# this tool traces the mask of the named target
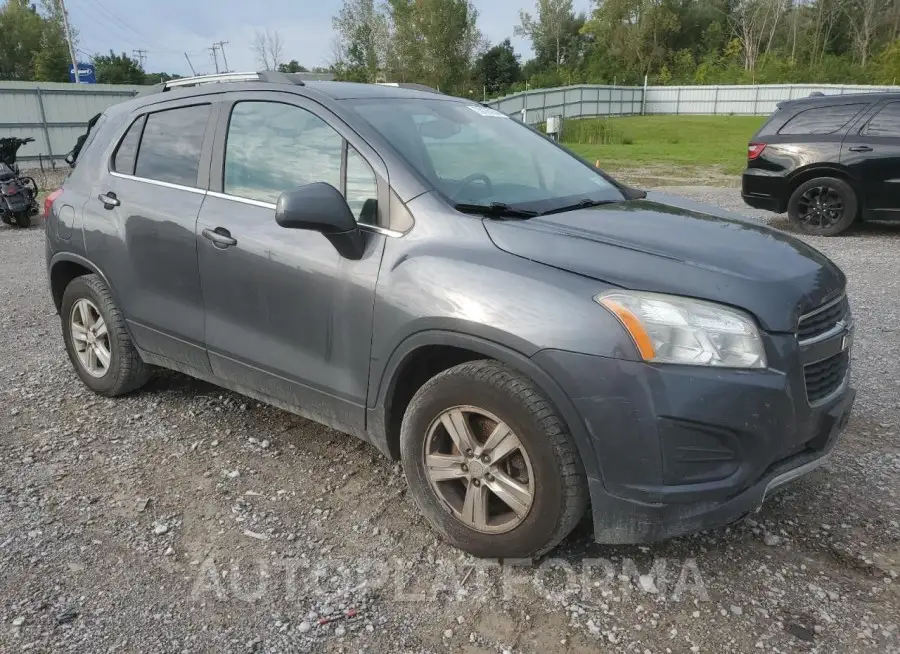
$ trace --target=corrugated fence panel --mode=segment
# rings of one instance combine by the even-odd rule
[[[617,87],[586,85],[552,89],[538,89],[491,101],[486,103],[505,113],[521,118],[521,110],[527,105],[527,122],[534,124],[545,120],[547,116],[556,115],[568,117],[649,114],[769,115],[777,108],[777,103],[787,100],[807,97],[816,91],[827,95],[891,91],[900,92],[900,86],[823,85],[810,84],[781,85],[657,86],[639,87]]]
[[[130,99],[142,87],[118,85],[77,85],[59,83],[0,82],[0,138],[12,136],[23,138],[32,137],[35,142],[22,147],[19,152],[19,160],[25,163],[43,158],[48,161],[51,156],[58,162],[69,152],[77,139],[84,132],[87,121],[94,115],[117,103]]]

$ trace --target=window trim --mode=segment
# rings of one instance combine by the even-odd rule
[[[170,189],[186,191],[203,195],[208,194],[207,190],[195,187],[191,187],[156,179],[141,177],[130,174],[126,174],[113,171],[109,171],[110,175],[118,178],[141,182]]]

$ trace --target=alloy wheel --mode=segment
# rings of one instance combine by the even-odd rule
[[[842,219],[844,212],[844,205],[843,198],[837,190],[828,186],[817,186],[809,189],[801,195],[798,205],[798,215],[800,222],[812,227],[822,229],[830,227],[836,224]]]
[[[535,498],[535,481],[531,463],[527,451],[514,431],[499,418],[483,409],[472,406],[457,406],[444,411],[432,422],[427,433],[424,454],[425,471],[432,489],[450,509],[457,519],[471,529],[484,533],[495,534],[508,532],[521,524],[530,512]]]
[[[92,376],[98,378],[103,377],[108,372],[111,359],[111,347],[107,325],[96,305],[88,299],[82,298],[75,302],[72,308],[70,319],[70,327],[72,340],[80,363],[85,371]]]

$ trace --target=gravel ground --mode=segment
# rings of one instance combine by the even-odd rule
[[[648,547],[606,547],[593,544],[583,527],[539,565],[477,561],[445,546],[418,515],[399,469],[367,445],[284,412],[174,373],[161,373],[147,388],[126,398],[108,400],[92,395],[79,383],[64,353],[59,325],[46,288],[42,231],[0,228],[0,322],[4,348],[0,360],[0,652],[596,652],[900,652],[900,496],[900,255],[900,227],[866,226],[838,239],[808,239],[847,271],[858,327],[853,360],[858,397],[855,412],[830,463],[769,501],[760,513],[736,526]],[[734,189],[680,188],[668,190],[747,213]],[[786,229],[784,220],[755,215]]]

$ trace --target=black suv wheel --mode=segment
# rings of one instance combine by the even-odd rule
[[[845,181],[837,178],[821,177],[806,182],[797,187],[791,196],[788,205],[788,216],[805,233],[822,236],[834,236],[846,230],[856,219],[858,210],[857,196],[853,188]]]
[[[478,557],[537,557],[549,551],[571,532],[583,515],[589,500],[586,477],[578,454],[562,419],[530,379],[496,361],[477,361],[456,366],[432,378],[415,394],[404,416],[401,432],[401,455],[412,496],[432,526],[453,545]]]

